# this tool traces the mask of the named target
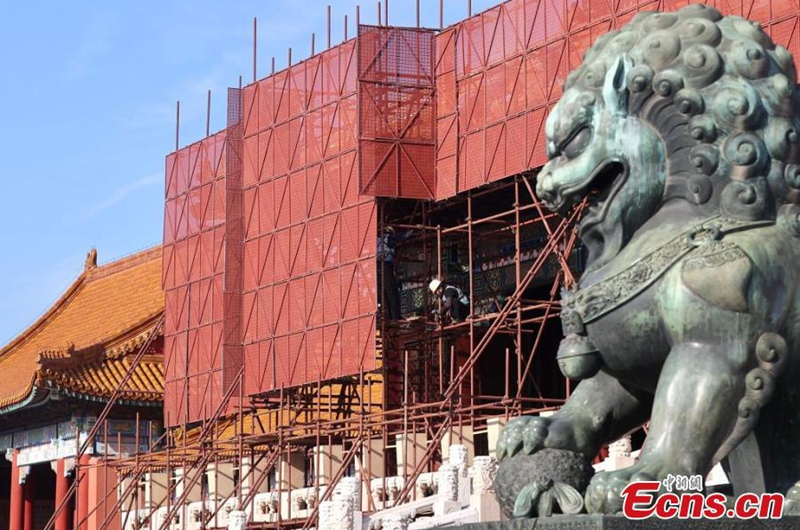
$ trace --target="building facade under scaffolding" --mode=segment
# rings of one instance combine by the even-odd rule
[[[555,2],[548,0],[511,0],[441,30],[358,24],[357,36],[228,93],[228,127],[169,155],[166,162],[164,232],[161,269],[164,306],[163,325],[163,434],[145,451],[99,454],[82,468],[118,478],[106,492],[103,517],[97,518],[97,504],[75,522],[82,529],[164,530],[222,528],[242,523],[252,528],[424,528],[500,517],[491,493],[494,447],[505,421],[518,414],[548,414],[562,404],[572,389],[554,364],[560,338],[560,291],[574,283],[584,264],[574,228],[580,206],[563,218],[546,212],[534,194],[536,172],[545,162],[544,122],[570,72],[593,41],[643,10],[673,10],[687,3],[661,0]],[[777,43],[798,54],[800,8],[788,2],[748,2],[713,2],[720,11],[759,20]],[[458,288],[468,301],[468,315],[461,321],[430,318],[443,302],[427,289],[432,278]],[[614,447],[602,466],[625,466],[643,433]],[[395,242],[390,269],[377,243],[390,230]],[[397,284],[399,315],[395,315],[385,282]],[[139,350],[129,365],[131,374],[145,356]],[[112,418],[117,407],[106,406],[97,418]],[[86,435],[95,441],[103,433],[96,427]]]

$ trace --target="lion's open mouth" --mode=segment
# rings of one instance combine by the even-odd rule
[[[588,208],[580,224],[583,231],[590,227],[598,224],[605,218],[609,205],[627,179],[628,173],[627,164],[620,160],[615,159],[606,162],[599,166],[587,181],[583,188],[582,197],[588,197]]]

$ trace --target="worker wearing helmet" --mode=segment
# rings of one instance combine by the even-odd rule
[[[394,228],[390,226],[386,226],[378,237],[377,242],[378,271],[379,291],[380,295],[379,302],[383,310],[385,317],[392,320],[397,320],[401,318],[401,310],[398,286],[395,269],[395,254],[398,241]]]
[[[458,323],[463,321],[469,313],[469,297],[459,288],[452,285],[445,284],[440,280],[435,278],[429,283],[429,288],[435,299],[440,296],[442,301],[441,309],[434,309],[433,313],[436,320],[438,321],[445,315],[449,313],[452,323]]]

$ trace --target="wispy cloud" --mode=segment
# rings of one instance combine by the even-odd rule
[[[101,212],[110,208],[125,200],[130,195],[135,191],[139,189],[149,187],[163,182],[163,174],[155,174],[151,174],[119,187],[114,190],[108,199],[90,208],[84,213],[83,220],[87,220]]]
[[[76,46],[66,59],[62,72],[62,82],[74,82],[84,77],[96,68],[98,60],[110,49],[118,16],[114,13],[109,11],[95,11],[86,19],[86,24],[82,29],[82,35]]]

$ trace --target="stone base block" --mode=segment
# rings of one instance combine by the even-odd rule
[[[460,504],[456,501],[442,500],[438,500],[433,503],[433,511],[435,516],[442,516],[451,513],[455,512],[461,509]]]
[[[479,521],[500,521],[506,519],[494,494],[492,493],[477,493],[471,495],[469,506],[475,508],[478,513]]]

